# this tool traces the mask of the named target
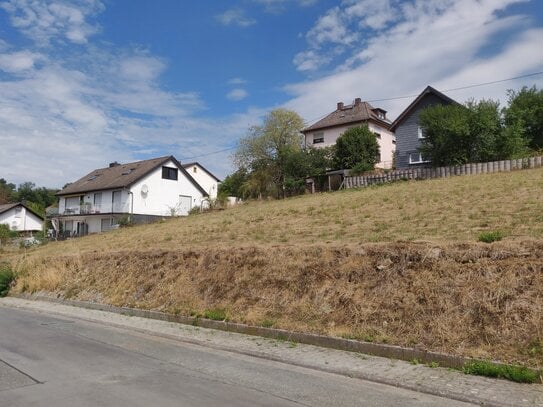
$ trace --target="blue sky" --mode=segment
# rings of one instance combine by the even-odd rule
[[[41,186],[58,187],[114,160],[123,162],[170,154],[182,160],[198,160],[221,178],[231,171],[230,148],[268,111],[279,106],[296,110],[309,123],[334,109],[337,101],[351,102],[356,96],[369,101],[417,94],[428,84],[444,90],[543,71],[543,6],[540,0],[239,0],[225,1],[135,0],[0,0],[0,177],[18,183],[30,180]],[[491,98],[505,100],[506,89],[535,84],[543,88],[543,75],[447,93],[456,100]],[[406,98],[373,103],[389,111],[389,118],[394,119],[412,99]]]

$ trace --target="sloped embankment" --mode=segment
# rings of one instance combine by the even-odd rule
[[[43,291],[69,298],[193,315],[211,311],[235,321],[417,347],[463,355],[523,363],[538,368],[543,367],[543,241],[444,245],[425,243],[396,243],[337,246],[330,245],[209,248],[184,248],[179,250],[96,252],[47,258],[41,257],[29,258],[18,266],[20,272],[15,292]]]

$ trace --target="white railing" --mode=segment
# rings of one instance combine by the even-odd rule
[[[47,216],[58,216],[81,215],[106,213],[128,213],[130,208],[128,199],[126,201],[110,203],[106,204],[96,204],[86,203],[79,205],[73,205],[65,207],[63,211],[60,211],[59,208],[51,208],[47,210]]]

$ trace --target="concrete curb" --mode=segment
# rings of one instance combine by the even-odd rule
[[[420,363],[429,363],[436,362],[441,367],[460,369],[468,362],[478,361],[477,359],[467,358],[448,354],[392,345],[380,344],[328,336],[290,331],[281,329],[269,328],[254,326],[238,323],[212,320],[203,318],[183,316],[156,311],[116,306],[84,301],[69,300],[40,294],[9,294],[13,297],[30,300],[45,301],[89,309],[110,312],[125,315],[196,326],[230,332],[262,337],[279,340],[284,340],[334,349],[360,353],[411,362],[416,359]],[[492,362],[498,365],[508,365],[500,362]]]

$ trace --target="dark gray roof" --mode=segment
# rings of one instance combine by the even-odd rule
[[[213,178],[218,182],[220,182],[222,181],[218,178],[203,166],[198,162],[191,162],[189,163],[185,163],[181,165],[185,168],[185,169],[192,166],[196,165],[198,166]]]
[[[371,120],[378,122],[382,125],[387,128],[391,125],[388,120],[380,118],[378,114],[379,111],[386,113],[383,109],[375,108],[367,102],[363,102],[358,99],[351,105],[339,106],[336,110],[312,125],[302,130],[303,133],[310,131],[353,123],[364,122]]]
[[[165,156],[146,160],[116,165],[109,167],[94,170],[78,180],[70,184],[56,194],[60,196],[94,191],[105,190],[120,188],[126,188],[152,171],[170,160],[172,160],[187,178],[206,196],[208,195],[201,187],[186,171],[176,159],[172,156]]]
[[[457,104],[459,103],[447,96],[441,92],[430,86],[427,86],[399,116],[395,119],[390,128],[391,131],[394,131],[397,126],[402,123],[412,110],[415,109],[418,104],[426,95],[433,94],[448,104]]]

